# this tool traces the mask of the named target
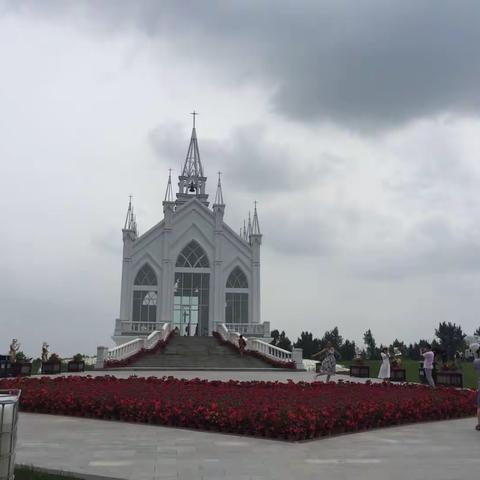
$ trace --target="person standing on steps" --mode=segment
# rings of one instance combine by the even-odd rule
[[[247,343],[243,335],[240,335],[238,341],[239,351],[241,356],[243,356]]]
[[[326,347],[320,351],[312,355],[311,359],[324,357],[321,363],[316,365],[318,369],[316,374],[315,379],[320,376],[326,375],[326,382],[329,382],[331,377],[336,374],[336,360],[340,358],[340,354],[336,351],[331,342],[327,342]]]
[[[435,388],[435,384],[432,373],[435,355],[431,348],[432,347],[428,344],[426,348],[422,348],[420,351],[424,359],[423,366],[425,377],[428,383],[431,388]]]
[[[388,347],[384,347],[381,353],[382,362],[380,368],[378,376],[379,379],[387,380],[390,379],[391,374],[390,369],[390,359],[388,349]]]

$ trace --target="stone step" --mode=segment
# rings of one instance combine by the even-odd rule
[[[241,356],[239,353],[225,345],[221,345],[214,337],[190,337],[174,336],[169,343],[163,352],[144,356],[132,363],[129,367],[136,368],[180,368],[184,369],[191,368],[223,368],[242,369],[257,368],[261,369],[270,368],[269,364],[259,359],[251,357],[247,355]]]

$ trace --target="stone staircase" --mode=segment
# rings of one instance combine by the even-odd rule
[[[199,337],[193,336],[187,337],[175,335],[171,340],[163,352],[148,354],[131,363],[128,368],[131,369],[163,369],[171,370],[176,369],[184,370],[207,369],[235,370],[262,369],[272,369],[271,365],[259,359],[246,355],[242,356],[238,353],[226,346],[221,345],[214,337]]]

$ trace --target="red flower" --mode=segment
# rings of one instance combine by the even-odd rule
[[[420,385],[359,384],[347,382],[329,383],[257,382],[186,380],[171,377],[118,379],[109,375],[100,377],[41,377],[8,379],[0,380],[0,388],[8,389],[21,388],[20,406],[23,411],[79,416],[176,426],[291,440],[302,440],[321,436],[413,422],[470,416],[475,413],[475,391],[439,387],[432,390]]]

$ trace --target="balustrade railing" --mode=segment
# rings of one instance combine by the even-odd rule
[[[269,322],[255,324],[253,323],[226,323],[227,330],[236,332],[245,336],[270,337],[270,326]]]
[[[246,339],[247,343],[246,349],[249,350],[256,351],[272,359],[285,362],[292,361],[292,352],[285,350],[261,340],[257,338]],[[234,345],[238,346],[238,340],[241,335],[237,332],[229,329],[230,324],[223,324],[219,323],[216,327],[216,330],[224,340],[234,344]]]
[[[139,352],[141,349],[149,350],[153,349],[161,340],[166,340],[171,330],[171,324],[169,323],[160,324],[160,329],[152,332],[146,337],[140,337],[117,346],[107,351],[105,360],[109,361],[116,360],[124,360]]]
[[[117,318],[115,328],[115,335],[123,335],[148,334],[155,331],[160,330],[164,324],[163,322],[140,322],[124,321]]]
[[[254,338],[248,340],[248,348],[252,350],[257,351],[275,360],[290,361],[292,360],[292,353],[289,351],[280,348],[258,339]]]
[[[108,350],[106,360],[110,361],[113,360],[123,360],[135,354],[139,351],[144,347],[145,340],[142,338],[137,338],[118,346]]]

